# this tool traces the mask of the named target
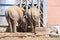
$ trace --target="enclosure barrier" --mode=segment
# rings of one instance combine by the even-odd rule
[[[0,28],[1,26],[5,27],[3,26],[8,26],[8,24],[5,17],[5,11],[8,7],[13,5],[17,5],[18,1],[16,0],[0,0]]]
[[[32,0],[30,4],[33,5],[30,7],[33,7],[35,3],[36,5],[37,4],[38,9],[41,10],[41,14],[39,22],[39,26],[43,26],[45,27],[46,25],[46,0],[36,0]],[[23,2],[27,3],[25,4],[26,6],[26,12],[28,12],[29,2],[31,1],[27,0]],[[22,3],[19,4],[22,5],[24,3],[20,4]],[[34,2],[36,1],[36,3]],[[22,1],[21,0],[21,2],[22,2]],[[21,6],[20,5],[20,7],[21,7]],[[40,24],[41,24],[42,25],[40,25]]]
[[[37,7],[40,11],[41,9],[41,15],[39,21],[39,27],[42,26],[44,26],[45,28],[46,24],[46,0],[27,0],[23,1],[25,0],[20,0],[20,7],[24,7],[23,6],[22,4],[26,4],[24,5],[26,8],[26,14],[28,11],[28,7],[31,6],[31,7],[35,6],[35,3]],[[13,5],[17,5],[18,1],[17,3],[17,0],[0,0],[0,8],[4,7],[3,8],[3,10],[1,8],[0,11],[0,16],[1,18],[1,14],[3,14],[5,15],[5,11],[7,7]],[[1,12],[1,9],[2,11],[4,12]],[[2,17],[1,19],[3,19]],[[29,4],[30,4],[30,5],[29,6]],[[2,16],[3,16],[3,15],[2,15]]]

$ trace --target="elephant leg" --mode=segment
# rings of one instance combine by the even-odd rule
[[[11,33],[12,31],[12,24],[10,19],[7,21],[9,21],[10,31]]]
[[[35,35],[36,34],[35,30],[35,26],[32,26],[32,31]]]
[[[33,34],[34,32],[33,24],[31,22],[32,32]]]
[[[36,34],[35,27],[35,25],[33,29],[34,29],[34,34]]]
[[[32,31],[35,35],[36,33],[35,29],[35,25],[36,25],[34,21],[33,20],[31,24],[32,26]]]
[[[32,30],[32,33],[34,33],[34,28],[32,20],[30,20],[29,19]]]
[[[32,29],[32,33],[34,33],[34,31],[33,20],[31,18],[30,22]]]
[[[36,25],[36,23],[34,21],[33,23],[34,29],[33,27],[34,31],[34,34],[36,34],[36,29],[35,31]]]
[[[11,33],[12,31],[12,27],[11,18],[10,20],[9,16],[6,15],[6,19],[9,25],[9,29]]]
[[[16,26],[17,22],[16,21],[12,22],[14,23],[13,26],[13,32],[16,33],[17,31],[17,27]]]
[[[26,22],[25,31],[26,33],[27,31],[27,24]]]

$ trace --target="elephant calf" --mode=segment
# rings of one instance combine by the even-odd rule
[[[38,23],[39,23],[40,15],[40,10],[34,6],[35,7],[31,7],[28,11],[27,16],[31,26],[32,26],[32,32],[36,33],[35,32],[35,28]]]
[[[20,24],[23,22],[24,22],[24,14],[25,10],[24,9],[17,6],[9,6],[11,7],[7,8],[5,12],[6,18],[10,28],[10,32],[16,32],[16,25],[17,23]]]

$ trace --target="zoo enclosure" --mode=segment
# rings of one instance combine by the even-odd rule
[[[20,7],[24,7],[26,9],[26,13],[27,12],[29,8],[35,6],[40,10],[41,10],[41,16],[39,22],[40,23],[39,26],[46,26],[46,0],[20,0],[19,5]],[[0,26],[7,26],[8,24],[5,17],[5,12],[6,8],[7,8],[12,5],[17,5],[18,3],[18,1],[16,0],[1,0],[0,3]]]

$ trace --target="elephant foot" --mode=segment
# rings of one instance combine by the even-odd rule
[[[14,33],[17,33],[17,31],[14,31]]]
[[[10,30],[11,33],[14,31]]]

